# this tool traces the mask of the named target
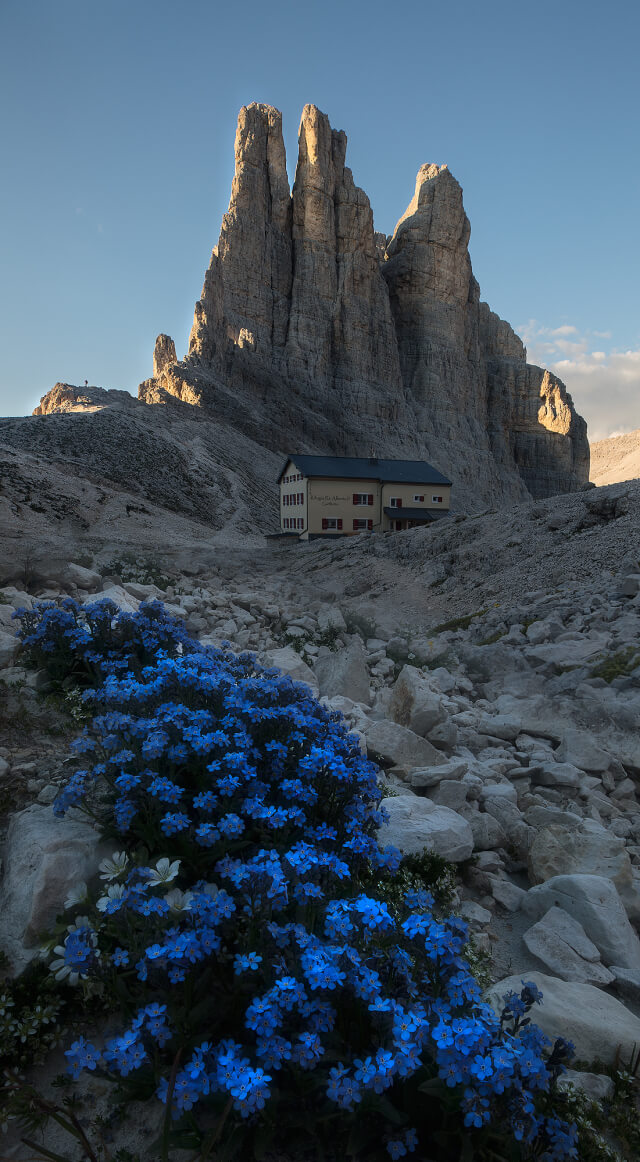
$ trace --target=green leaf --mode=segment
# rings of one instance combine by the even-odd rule
[[[259,1128],[254,1135],[253,1144],[253,1156],[256,1162],[260,1162],[271,1146],[273,1141],[274,1131],[272,1126],[267,1125]]]
[[[423,1082],[417,1087],[419,1092],[436,1096],[440,1095],[446,1087],[440,1078],[433,1078]]]

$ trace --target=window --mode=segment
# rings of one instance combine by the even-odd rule
[[[413,501],[416,502],[423,503],[425,498],[424,495],[414,495],[413,497]]]
[[[433,495],[431,499],[432,499],[432,503],[443,503],[443,497],[441,496]]]
[[[373,494],[369,494],[353,493],[353,502],[354,506],[373,506],[374,500]]]
[[[298,529],[303,529],[304,525],[304,523],[303,518],[298,518],[297,525]]]
[[[304,501],[304,497],[303,493],[299,493],[297,494],[298,498],[298,504],[302,505]]]
[[[353,530],[355,531],[372,530],[373,526],[373,521],[370,519],[362,519],[355,518],[353,521]]]
[[[341,518],[322,518],[322,527],[323,531],[329,531],[333,530],[338,531],[342,530],[343,526],[343,522]]]
[[[402,498],[398,497],[391,497],[389,503],[390,507],[398,508],[402,507]]]

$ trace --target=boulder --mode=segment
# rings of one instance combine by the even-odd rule
[[[101,591],[103,585],[102,576],[97,572],[84,567],[70,561],[66,568],[63,580],[71,582],[81,589],[87,592],[92,593]]]
[[[591,1102],[609,1101],[615,1095],[615,1084],[612,1078],[605,1074],[598,1074],[567,1069],[558,1080],[558,1090],[567,1090],[571,1086],[583,1092]]]
[[[562,741],[556,753],[559,762],[570,763],[584,771],[591,774],[597,774],[608,770],[612,761],[611,756],[599,746],[586,731],[568,728],[564,732]]]
[[[319,692],[315,674],[291,646],[288,646],[269,651],[265,656],[265,665],[269,667],[275,667],[296,681],[304,683],[311,688],[312,692],[317,696]]]
[[[442,781],[449,781],[462,779],[468,769],[467,761],[454,757],[445,763],[429,767],[412,769],[407,776],[407,781],[412,787],[421,788],[435,787]]]
[[[590,821],[586,821],[580,829],[552,825],[538,832],[529,851],[528,862],[529,878],[533,884],[540,884],[556,876],[575,873],[605,877],[613,882],[631,920],[640,919],[640,897],[635,884],[631,861],[623,839]]]
[[[139,607],[139,601],[126,592],[122,586],[116,585],[110,585],[104,588],[99,598],[92,594],[88,595],[81,603],[85,605],[92,604],[99,600],[109,599],[123,612],[133,613],[137,611]]]
[[[366,736],[369,754],[375,759],[379,759],[383,764],[402,767],[409,771],[413,768],[441,765],[442,755],[430,742],[412,731],[394,722],[387,720],[376,721],[366,720],[362,727]]]
[[[334,630],[338,632],[344,632],[347,628],[343,614],[338,606],[333,605],[331,606],[323,606],[318,612],[317,619],[319,630],[324,633],[329,630]]]
[[[362,639],[355,634],[349,641],[345,648],[318,658],[313,666],[319,688],[321,694],[331,697],[341,695],[349,698],[355,702],[370,703],[370,683],[365,658]]]
[[[599,951],[586,934],[583,927],[570,915],[561,908],[554,906],[534,925],[524,933],[523,940],[528,950],[541,961],[547,970],[564,980],[591,984],[602,987],[612,983],[615,975],[601,964]]]
[[[607,965],[618,965],[636,970],[640,968],[640,942],[630,923],[621,900],[614,885],[610,880],[600,876],[580,874],[570,875],[556,876],[528,891],[522,903],[523,911],[538,920],[554,905],[561,907],[578,921],[600,952],[603,962]]]
[[[0,631],[0,670],[12,666],[18,652],[20,643],[17,637],[8,632]]]
[[[390,713],[395,722],[407,727],[423,737],[446,719],[446,713],[442,707],[440,695],[432,689],[427,679],[416,667],[405,665],[394,684],[390,706]]]
[[[534,982],[543,994],[542,1004],[534,1006],[530,1014],[532,1021],[540,1027],[552,1041],[559,1036],[574,1042],[577,1058],[588,1061],[597,1060],[613,1065],[619,1056],[625,1062],[640,1042],[640,1020],[619,1001],[592,985],[562,981],[538,971],[525,973],[525,979]],[[491,987],[486,998],[498,1014],[502,1012],[504,995],[510,992],[521,993],[523,976],[518,974],[506,978]]]
[[[483,812],[475,812],[468,817],[473,836],[474,851],[492,850],[506,846],[507,838],[501,824],[493,815]]]
[[[583,776],[582,771],[571,763],[565,762],[546,762],[529,767],[527,773],[531,779],[532,783],[544,786],[561,786],[574,788],[578,787]]]
[[[34,804],[12,817],[7,834],[4,862],[5,872],[0,889],[0,947],[4,948],[15,972],[19,973],[36,954],[40,935],[48,929],[62,910],[68,891],[82,880],[88,881],[97,871],[100,860],[112,852],[112,844],[101,845],[96,830],[82,819],[66,817],[62,819],[55,817],[50,807]]]
[[[389,825],[379,830],[380,843],[396,845],[404,854],[420,854],[426,850],[431,851],[454,863],[462,862],[471,856],[473,848],[473,836],[468,822],[454,811],[444,806],[435,805],[428,799],[409,794],[386,798],[381,802],[389,816]]]

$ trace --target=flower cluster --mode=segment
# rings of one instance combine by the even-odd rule
[[[110,672],[123,671],[140,666],[154,659],[159,651],[174,653],[197,648],[182,624],[169,617],[160,601],[143,602],[136,614],[124,612],[108,597],[82,606],[72,598],[65,598],[60,602],[42,602],[30,610],[21,608],[13,615],[21,621],[19,633],[25,658],[32,665],[46,669],[52,678],[59,679],[72,675],[94,680]]]
[[[80,1039],[67,1052],[71,1071],[101,1068],[113,1076],[146,1075],[176,1119],[202,1101],[230,1103],[241,1121],[253,1120],[270,1099],[298,1091],[301,1076],[316,1075],[315,1100],[347,1118],[366,1108],[393,1159],[415,1151],[424,1127],[409,1125],[401,1093],[408,1082],[436,1080],[457,1097],[466,1128],[506,1125],[511,1138],[547,1161],[576,1157],[573,1130],[540,1111],[539,1095],[548,1092],[570,1050],[560,1041],[554,1046],[524,1015],[540,998],[531,984],[509,999],[501,1021],[485,1003],[463,955],[468,931],[460,919],[437,916],[430,893],[414,889],[390,903],[371,885],[394,874],[401,860],[396,849],[379,847],[376,836],[383,821],[376,771],[338,717],[321,706],[305,687],[257,665],[253,656],[194,649],[172,656],[160,645],[146,667],[131,650],[133,614],[120,664],[111,645],[101,684],[83,696],[96,717],[75,746],[83,762],[54,804],[59,815],[73,806],[91,811],[106,833],[118,835],[121,849],[101,865],[101,894],[74,922],[51,967],[56,976],[78,986],[92,977],[117,986],[137,1015],[100,1050]],[[35,613],[29,633],[40,632]]]

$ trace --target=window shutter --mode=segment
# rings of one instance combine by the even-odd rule
[[[373,506],[374,501],[374,497],[373,494],[368,494],[368,502],[369,506]]]
[[[358,494],[353,493],[353,504],[356,505],[358,504]]]
[[[373,525],[373,521],[374,520],[370,519],[367,522],[367,526],[369,531],[372,531]]]
[[[322,529],[325,530],[328,528],[328,522],[327,518],[323,518],[322,521]]]
[[[342,518],[338,518],[337,521],[337,529],[341,531],[343,527],[343,523]]]

